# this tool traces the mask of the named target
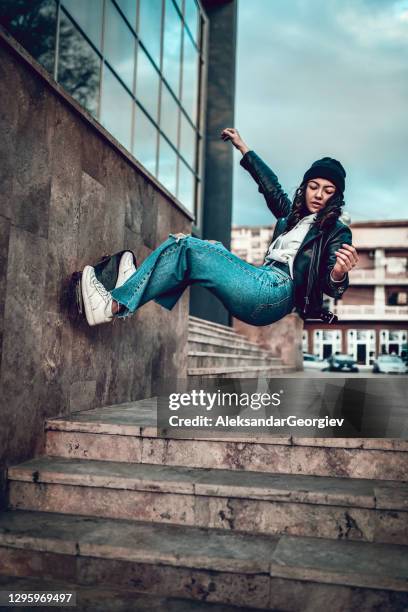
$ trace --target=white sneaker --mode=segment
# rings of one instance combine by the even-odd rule
[[[86,265],[82,273],[81,286],[86,318],[89,325],[92,326],[103,323],[108,323],[113,319],[112,308],[112,299],[111,295],[97,278],[93,267]]]
[[[127,251],[122,256],[120,260],[118,273],[118,277],[116,283],[115,288],[117,288],[124,284],[136,271],[136,268],[133,261],[133,256],[131,252]]]

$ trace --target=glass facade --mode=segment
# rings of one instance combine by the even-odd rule
[[[196,196],[199,192],[201,181],[198,161],[201,157],[202,135],[200,121],[200,77],[204,60],[203,37],[204,15],[197,0],[20,0],[0,0],[0,22],[60,84],[160,181],[185,207],[196,215]]]

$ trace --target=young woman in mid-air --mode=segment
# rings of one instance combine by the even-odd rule
[[[124,253],[120,262],[116,287],[109,292],[96,277],[94,267],[87,265],[83,270],[81,288],[87,322],[91,325],[111,322],[115,318],[128,317],[144,304],[152,299],[170,311],[187,287],[195,284],[202,285],[215,294],[234,317],[252,325],[260,326],[272,324],[295,310],[304,318],[321,318],[330,321],[332,317],[322,307],[323,293],[336,298],[340,298],[348,286],[348,272],[358,263],[358,255],[352,244],[351,230],[339,220],[342,211],[346,172],[338,160],[328,157],[316,160],[305,173],[292,203],[282,189],[274,172],[245,143],[235,128],[225,128],[221,134],[221,138],[232,143],[243,155],[240,163],[253,177],[277,221],[272,240],[262,266],[257,267],[246,262],[229,251],[219,241],[203,240],[186,234],[173,234],[145,259],[136,270],[131,252]]]

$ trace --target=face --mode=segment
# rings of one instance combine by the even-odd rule
[[[326,206],[328,200],[332,197],[336,190],[336,188],[334,184],[328,180],[319,178],[316,178],[308,181],[305,194],[306,206],[308,210],[311,214],[319,211]]]

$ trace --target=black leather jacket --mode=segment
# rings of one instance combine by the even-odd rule
[[[330,277],[330,273],[336,262],[335,252],[341,247],[343,243],[352,244],[352,237],[351,230],[338,219],[328,230],[320,230],[314,223],[310,228],[299,248],[294,260],[293,269],[295,292],[295,308],[303,318],[322,319],[330,323],[336,322],[337,318],[322,307],[324,293],[334,298],[341,298],[349,284],[348,273],[342,282],[333,282]],[[277,219],[272,241],[278,236],[286,231],[288,216],[292,207],[292,203],[281,187],[275,174],[254,151],[248,151],[239,162],[251,175],[258,185],[258,191],[263,194],[269,208]]]

